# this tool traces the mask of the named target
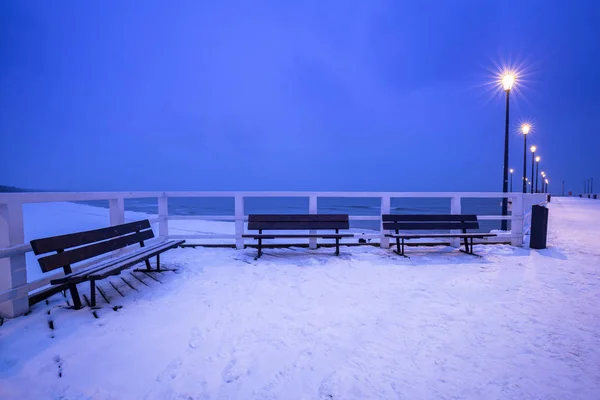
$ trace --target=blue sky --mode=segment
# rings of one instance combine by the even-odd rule
[[[521,186],[523,143],[518,131],[519,121],[533,120],[535,127],[528,142],[538,145],[542,164],[556,190],[565,179],[567,190],[581,191],[584,178],[595,176],[600,188],[600,4],[594,1],[356,1],[176,1],[142,1],[1,1],[0,5],[0,184],[42,189],[83,190],[302,190],[501,191],[504,137],[504,94],[490,89],[496,64],[522,64],[526,73],[511,101],[510,166],[516,169],[514,187]]]

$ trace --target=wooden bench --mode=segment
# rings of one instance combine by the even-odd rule
[[[349,219],[347,214],[250,214],[248,222],[248,230],[258,230],[258,234],[243,234],[243,238],[252,238],[258,240],[258,251],[257,260],[262,254],[262,240],[267,239],[290,238],[310,238],[335,239],[336,243],[336,256],[339,255],[340,238],[349,238],[355,236],[352,234],[339,234],[340,229],[349,229]],[[303,230],[316,231],[314,232],[298,234],[282,233],[273,233],[263,234],[264,230],[287,231]],[[335,233],[317,233],[316,230],[335,230]]]
[[[476,215],[414,215],[382,214],[383,229],[396,232],[387,234],[384,236],[396,239],[396,253],[405,257],[404,250],[405,240],[423,238],[457,238],[464,239],[465,250],[460,250],[471,255],[478,256],[473,253],[473,238],[493,237],[497,234],[485,233],[467,233],[467,229],[479,229],[479,224]],[[461,233],[405,233],[399,231],[412,231],[414,230],[424,231],[455,230],[459,230]]]
[[[32,240],[31,245],[35,254],[40,255],[48,253],[57,253],[42,256],[37,260],[44,273],[63,267],[65,276],[51,280],[51,285],[61,285],[69,288],[76,310],[82,307],[76,284],[86,281],[90,282],[90,299],[91,306],[95,306],[95,281],[114,275],[118,275],[123,270],[143,261],[146,265],[147,271],[152,271],[149,259],[156,256],[157,266],[155,271],[160,271],[160,254],[184,243],[184,240],[170,240],[158,242],[146,247],[144,242],[155,237],[148,220],[143,220],[94,230]],[[72,268],[74,264],[94,258],[108,253],[108,257],[74,272]],[[138,244],[142,247],[138,250],[117,255],[117,251],[134,244]],[[114,253],[114,257],[110,257],[110,253]]]

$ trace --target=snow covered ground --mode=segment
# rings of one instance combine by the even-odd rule
[[[0,399],[599,399],[600,387],[600,201],[556,198],[550,205],[549,249],[540,251],[496,245],[475,247],[480,259],[463,254],[452,248],[408,248],[409,260],[396,256],[390,251],[372,247],[344,248],[339,259],[328,249],[271,249],[259,261],[253,261],[255,250],[211,249],[177,249],[164,254],[164,262],[179,269],[151,277],[129,273],[99,283],[110,303],[102,302],[95,319],[89,307],[78,311],[66,309],[66,299],[59,295],[34,307],[32,314],[4,322],[0,330]]]

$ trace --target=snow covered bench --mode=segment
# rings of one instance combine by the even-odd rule
[[[464,239],[465,250],[460,250],[471,255],[477,255],[473,253],[473,239],[478,238],[493,237],[497,234],[485,233],[467,233],[467,229],[479,229],[479,224],[476,215],[416,215],[382,214],[383,230],[395,231],[384,236],[396,239],[397,248],[396,253],[405,257],[404,250],[405,240],[423,238],[457,238]],[[428,231],[451,230],[460,230],[461,233],[402,233],[399,231],[408,231],[410,230]]]
[[[353,237],[353,234],[340,234],[338,230],[345,229],[349,229],[349,219],[348,214],[249,214],[248,230],[258,230],[258,234],[243,234],[243,238],[252,238],[258,240],[258,259],[262,254],[262,243],[263,239],[293,238],[312,238],[335,239],[336,243],[336,256],[339,256],[339,246],[341,238],[346,238]],[[297,230],[305,231],[330,230],[335,230],[335,233],[300,233],[296,234],[284,233],[275,233],[263,234],[263,230],[284,231],[292,231]]]
[[[184,243],[184,240],[170,240],[158,242],[146,247],[144,242],[155,237],[148,220],[142,220],[125,224],[94,230],[32,240],[31,245],[35,254],[39,255],[53,252],[57,253],[38,258],[38,262],[43,272],[47,272],[63,267],[65,276],[51,280],[52,285],[65,285],[70,289],[75,309],[81,308],[81,303],[76,284],[86,281],[90,282],[90,299],[91,306],[95,306],[95,281],[114,275],[118,275],[123,270],[144,261],[148,271],[152,271],[149,259],[156,256],[157,262],[156,271],[160,271],[160,254],[170,249],[175,248]],[[75,272],[71,271],[74,264],[95,258],[108,253],[108,259],[105,257],[100,261],[91,264]],[[133,244],[140,244],[140,249],[122,254],[116,252]]]

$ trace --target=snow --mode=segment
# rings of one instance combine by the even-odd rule
[[[156,275],[158,281],[142,275],[143,284],[126,271],[122,276],[136,288],[129,287],[119,276],[99,283],[112,304],[102,303],[95,319],[89,307],[78,311],[67,309],[61,294],[34,307],[30,315],[6,321],[0,329],[0,399],[477,399],[597,399],[600,392],[600,303],[598,230],[600,225],[600,201],[554,197],[550,206],[549,249],[539,251],[502,245],[475,246],[482,259],[468,256],[452,248],[407,248],[408,260],[386,250],[368,246],[343,248],[341,257],[332,256],[332,249],[269,249],[261,259],[254,261],[255,250],[200,248],[171,250],[162,257],[164,263],[179,270]],[[77,224],[92,226],[105,210],[81,208]],[[190,229],[208,231],[224,228],[223,222],[196,223]],[[45,205],[47,211],[59,213],[61,205]],[[28,236],[47,228],[34,226]],[[49,330],[48,321],[52,319],[55,329]]]

